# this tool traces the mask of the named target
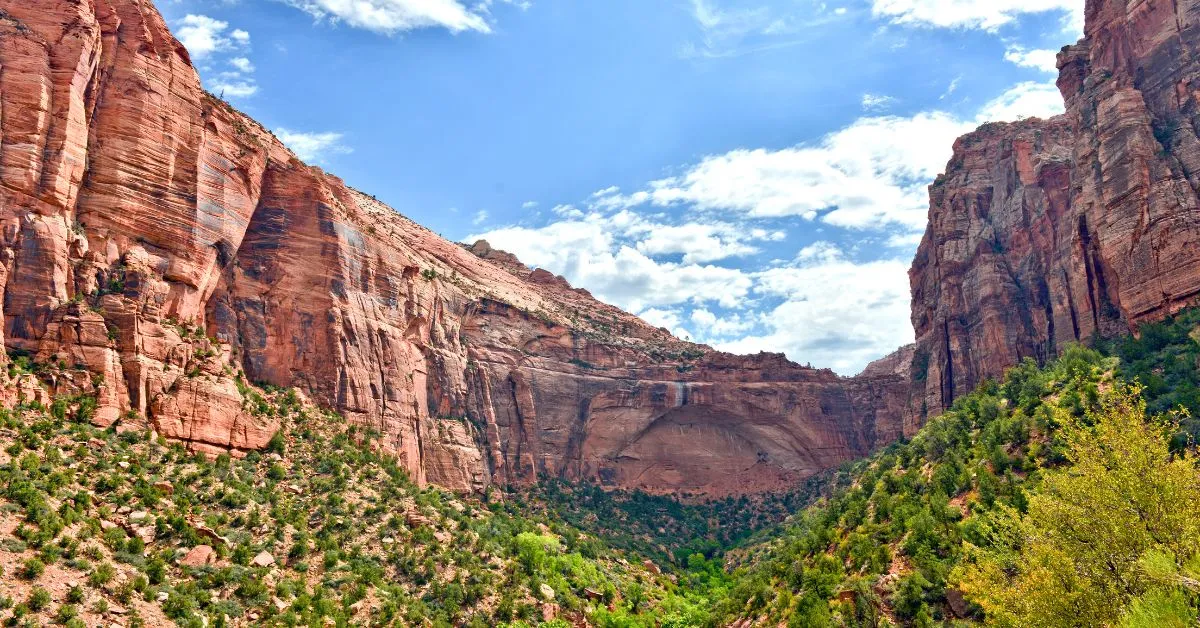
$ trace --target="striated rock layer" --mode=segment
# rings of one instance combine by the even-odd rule
[[[771,490],[858,455],[915,429],[908,408],[910,348],[851,379],[793,364],[774,354],[738,358],[678,340],[644,322],[480,242],[469,250],[445,241],[322,171],[302,164],[264,128],[203,91],[190,59],[148,0],[0,0],[0,283],[4,342],[9,351],[54,367],[41,377],[63,391],[95,392],[100,402],[93,420],[103,425],[144,426],[203,451],[244,451],[264,447],[279,425],[256,409],[248,382],[300,387],[321,403],[374,430],[416,477],[457,489],[533,482],[542,474],[650,490],[719,495]],[[6,403],[37,397],[23,374],[4,391]]]
[[[1197,99],[1200,88],[1200,0],[1087,0],[1085,38],[1060,52],[1058,85],[1066,101],[1066,114],[1054,119],[987,125],[958,141],[946,173],[931,187],[930,223],[912,268],[913,320],[918,340],[913,372],[920,406],[935,413],[986,378],[996,377],[1024,357],[1044,359],[1072,342],[1129,331],[1142,321],[1160,318],[1196,301],[1200,288],[1200,118]]]

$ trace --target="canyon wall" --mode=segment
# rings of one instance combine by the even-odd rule
[[[959,140],[945,174],[931,186],[930,222],[911,271],[917,349],[913,367],[918,411],[937,413],[986,378],[994,378],[1026,356],[1045,360],[1071,342],[1128,332],[1144,321],[1161,318],[1195,302],[1200,292],[1200,93],[1200,0],[1087,0],[1085,38],[1058,54],[1059,82],[1067,113],[1053,119],[987,125]]]
[[[535,482],[542,475],[677,493],[731,495],[781,488],[917,429],[909,409],[911,347],[850,379],[793,364],[778,355],[730,356],[673,337],[481,242],[469,249],[444,240],[322,171],[299,162],[269,131],[204,91],[189,57],[148,0],[0,0],[0,298],[8,365],[4,401],[37,400],[24,370],[32,360],[39,380],[56,392],[95,394],[100,404],[91,419],[101,425],[152,430],[202,451],[239,453],[265,446],[281,421],[254,402],[255,385],[295,386],[378,435],[417,479],[460,490]]]

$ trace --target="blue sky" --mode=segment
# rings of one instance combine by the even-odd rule
[[[190,50],[206,86],[276,131],[297,153],[452,240],[482,238],[683,336],[735,352],[783,351],[793,360],[850,374],[912,339],[907,270],[926,219],[928,183],[944,168],[954,138],[982,122],[1060,113],[1062,101],[1054,87],[1054,52],[1079,38],[1084,0],[480,0],[158,0],[169,25]]]

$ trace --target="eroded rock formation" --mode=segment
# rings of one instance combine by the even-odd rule
[[[730,357],[680,340],[482,243],[469,249],[445,241],[328,174],[299,162],[269,131],[203,91],[191,60],[148,0],[0,0],[0,289],[5,347],[48,367],[38,377],[63,391],[95,393],[100,404],[92,420],[104,425],[146,425],[203,451],[242,451],[263,447],[279,424],[255,406],[250,383],[295,386],[378,434],[416,477],[457,489],[532,482],[543,474],[646,489],[722,495],[773,489],[858,455],[916,428],[908,408],[910,352],[882,361],[854,380],[795,365],[776,355]],[[7,402],[37,394],[25,374],[4,389]]]
[[[913,369],[924,410],[935,413],[988,377],[996,377],[1023,357],[1046,358],[1072,342],[1128,331],[1142,321],[1163,317],[1195,301],[1200,292],[1200,124],[1197,96],[1200,89],[1200,0],[1087,0],[1085,38],[1060,52],[1058,85],[1066,101],[1066,114],[1054,119],[987,126],[959,140],[946,174],[931,187],[930,223],[912,268],[913,320],[919,342]]]

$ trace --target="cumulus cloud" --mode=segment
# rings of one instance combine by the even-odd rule
[[[782,351],[794,359],[829,367],[844,375],[856,374],[872,361],[913,340],[913,331],[909,319],[908,262],[899,258],[860,262],[849,260],[841,249],[829,243],[818,243],[803,250],[791,264],[756,273],[754,292],[760,296],[781,298],[777,305],[760,314],[760,330],[737,339],[717,343],[718,348],[737,353],[752,353],[760,351]]]
[[[994,31],[1015,21],[1023,14],[1058,12],[1066,14],[1065,28],[1073,32],[1082,33],[1084,3],[1080,0],[873,0],[872,10],[875,15],[899,24],[948,28],[968,28]]]
[[[254,65],[246,55],[251,39],[249,32],[242,29],[230,29],[230,23],[203,15],[189,14],[174,23],[176,36],[198,63],[198,68],[203,74],[216,73],[204,81],[207,89],[225,98],[245,98],[255,95],[259,88],[253,76]],[[219,67],[230,68],[220,72],[213,70]]]
[[[995,121],[1009,121],[1031,117],[1048,118],[1063,113],[1064,107],[1061,94],[1054,83],[1025,82],[1017,85],[983,107],[978,116],[978,122]]]
[[[465,240],[487,239],[493,246],[515,253],[525,263],[551,270],[568,278],[574,285],[585,286],[599,298],[633,312],[688,303],[712,303],[731,308],[741,306],[752,284],[750,277],[740,270],[693,261],[659,261],[639,248],[640,236],[657,227],[629,211],[610,215],[593,213],[580,218],[567,218],[539,227],[510,226],[470,235]]]
[[[229,64],[239,72],[244,73],[254,73],[255,68],[250,59],[243,57],[236,57],[229,60]]]
[[[744,317],[741,313],[735,312],[719,315],[705,308],[692,309],[690,316],[690,323],[702,336],[707,341],[716,341],[740,337],[753,329],[757,324],[752,318],[752,313]]]
[[[629,195],[611,195],[600,200],[607,206],[634,206],[648,202],[658,206],[688,205],[702,211],[732,211],[754,218],[801,216],[811,219],[820,215],[827,224],[862,229],[893,223],[916,229],[924,225],[927,202],[925,188],[948,160],[952,143],[968,126],[947,113],[935,112],[909,117],[866,117],[812,145],[780,149],[739,149],[705,158],[680,175],[650,183],[649,189]]]
[[[187,49],[193,58],[199,60],[217,52],[227,51],[248,45],[250,37],[248,32],[238,29],[227,34],[229,23],[203,15],[189,14],[176,22],[175,35]]]
[[[658,256],[682,254],[684,263],[704,263],[757,253],[759,249],[743,241],[739,236],[718,225],[691,223],[689,224],[657,227],[636,244],[636,249],[650,256]]]
[[[318,162],[331,155],[348,153],[352,150],[342,144],[343,134],[334,132],[301,132],[280,128],[275,130],[276,137],[292,150],[301,160],[309,162]]]
[[[251,78],[243,78],[236,75],[230,76],[220,76],[207,82],[208,89],[213,92],[225,98],[242,98],[252,96],[258,92],[258,87],[255,81]]]
[[[1006,51],[1005,56],[1006,60],[1019,66],[1035,69],[1049,73],[1057,74],[1057,51],[1045,49],[1027,49],[1018,45],[1010,45]]]
[[[492,30],[484,16],[491,2],[483,2],[476,8],[471,8],[456,0],[282,0],[287,4],[306,12],[317,19],[343,22],[350,26],[389,35],[401,32],[427,28],[443,28],[455,33],[466,31],[488,33]]]
[[[924,227],[927,213],[927,186],[946,164],[955,138],[984,122],[1016,120],[1027,117],[1050,117],[1064,111],[1061,97],[1053,83],[1020,83],[983,106],[974,119],[963,119],[945,112],[925,112],[909,117],[890,116],[864,117],[812,144],[779,149],[735,149],[722,154],[707,156],[678,175],[649,183],[646,189],[627,194],[602,189],[592,203],[605,208],[630,208],[648,204],[659,207],[684,206],[706,212],[729,212],[753,219],[797,216],[835,226],[859,230],[898,227],[916,232]]]
[[[666,261],[628,244],[628,231],[613,226],[621,221],[592,217],[588,219],[558,221],[542,227],[507,227],[469,236],[466,240],[486,239],[496,247],[513,252],[526,263],[562,274],[575,285],[585,286],[599,298],[636,313],[652,325],[664,327],[680,337],[686,337],[737,353],[784,352],[794,359],[830,367],[847,376],[861,370],[866,364],[913,340],[909,317],[908,261],[898,258],[860,262],[849,259],[839,247],[822,241],[804,248],[788,263],[759,272],[706,264]]]
[[[650,308],[637,314],[644,321],[654,326],[667,329],[678,338],[691,338],[691,332],[683,326],[682,314],[678,310],[654,308]]]

